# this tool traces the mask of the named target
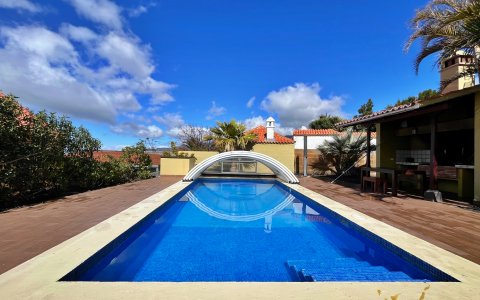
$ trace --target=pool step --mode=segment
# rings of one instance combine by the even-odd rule
[[[291,260],[287,261],[287,265],[298,281],[424,281],[422,280],[416,280],[404,273],[399,271],[391,271],[381,266],[372,266],[367,262],[358,260],[351,258],[340,258],[326,261],[316,260]]]

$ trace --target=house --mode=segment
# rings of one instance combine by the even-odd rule
[[[266,121],[266,126],[259,126],[247,131],[250,133],[255,133],[257,136],[252,151],[267,155],[277,160],[286,166],[290,171],[294,172],[294,147],[295,141],[292,139],[275,132],[275,120],[270,116]],[[259,164],[257,171],[259,173],[272,173],[267,167]]]
[[[443,195],[466,200],[480,205],[480,86],[466,87],[471,83],[464,85],[454,82],[453,86],[457,89],[435,98],[398,106],[368,115],[339,123],[338,126],[346,127],[360,124],[367,127],[369,131],[375,130],[377,137],[376,155],[377,159],[377,166],[387,171],[391,170],[388,175],[383,174],[390,186],[423,195],[428,199],[441,200]],[[460,59],[454,58],[446,68],[442,67],[441,71],[445,72],[461,63]]]
[[[303,128],[301,129],[297,129],[293,131],[293,138],[295,142],[295,173],[307,175],[314,172],[312,165],[319,160],[320,152],[318,148],[324,145],[325,142],[332,141],[334,137],[342,133],[333,129],[309,129]],[[375,145],[376,141],[376,135],[372,131],[371,140],[372,145]],[[367,134],[364,132],[354,132],[353,136],[363,135]],[[364,157],[359,163],[359,165],[363,165],[367,162]],[[375,155],[373,152],[370,159],[375,162]],[[305,173],[305,165],[307,171]]]

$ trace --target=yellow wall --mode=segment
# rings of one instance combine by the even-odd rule
[[[412,145],[411,144],[410,137],[406,137],[398,136],[397,133],[398,127],[396,127],[400,125],[393,123],[377,123],[376,126],[377,133],[376,134],[376,166],[383,168],[396,168],[396,150],[404,150],[411,149]],[[421,141],[414,142],[416,147],[423,147],[420,143]]]
[[[475,152],[474,161],[474,203],[475,203],[480,205],[480,92],[477,92],[475,96],[475,103],[474,138],[475,142],[474,143],[474,154]]]
[[[206,159],[214,155],[218,154],[218,152],[214,151],[179,151],[179,153],[186,153],[190,156],[192,154],[194,154],[195,159],[196,157],[195,164],[196,165],[200,163]]]
[[[195,162],[195,158],[167,158],[162,157],[161,159],[160,170],[160,175],[186,175],[193,167]]]
[[[295,160],[294,151],[294,144],[255,144],[252,150],[255,152],[261,153],[269,156],[277,160],[281,163],[285,165],[290,171],[294,172],[294,158]],[[269,168],[259,163],[257,167],[257,173],[266,173],[270,174],[272,173]]]
[[[444,94],[473,86],[474,84],[472,77],[469,76],[465,77],[460,77],[459,79],[455,80],[448,85],[442,92]],[[457,64],[443,69],[442,69],[440,73],[441,77],[441,81],[446,81],[465,71],[467,67]]]

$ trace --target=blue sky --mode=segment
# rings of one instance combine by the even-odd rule
[[[414,74],[413,63],[417,48],[405,53],[402,48],[410,33],[408,22],[416,10],[423,7],[428,1],[352,1],[279,0],[275,1],[191,0],[140,1],[84,0],[45,1],[23,0],[0,0],[0,90],[18,96],[22,104],[36,111],[42,109],[68,115],[76,125],[83,125],[102,141],[104,149],[117,149],[149,136],[160,147],[176,139],[180,128],[186,124],[205,127],[214,126],[216,121],[235,119],[251,127],[261,124],[271,115],[277,120],[277,129],[286,134],[325,113],[334,114],[347,118],[352,117],[360,106],[370,98],[375,102],[374,110],[381,110],[387,105],[425,89],[438,87],[439,75],[431,59],[423,63],[418,75]]]

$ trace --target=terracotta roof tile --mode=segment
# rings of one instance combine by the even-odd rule
[[[254,133],[258,136],[257,137],[256,143],[265,144],[295,144],[294,140],[291,139],[279,134],[275,132],[274,133],[274,140],[267,140],[266,137],[266,127],[262,126],[258,126],[258,127],[252,129],[246,132],[250,133]]]
[[[299,135],[316,136],[320,136],[335,135],[339,133],[339,132],[333,129],[297,129],[293,131],[293,135]]]
[[[346,133],[344,132],[340,132],[333,129],[296,129],[298,130],[294,130],[293,135],[296,136],[306,136],[304,135],[311,136],[325,136],[340,135]],[[353,132],[352,134],[355,136],[364,135],[366,135],[366,132]],[[371,132],[371,139],[376,138],[376,132]]]
[[[415,101],[410,103],[402,105],[395,106],[389,109],[387,109],[380,111],[364,116],[358,117],[353,119],[340,122],[334,125],[339,126],[346,126],[350,124],[356,123],[360,121],[366,121],[371,119],[375,119],[384,115],[386,115],[392,113],[398,113],[418,108],[419,101]]]

